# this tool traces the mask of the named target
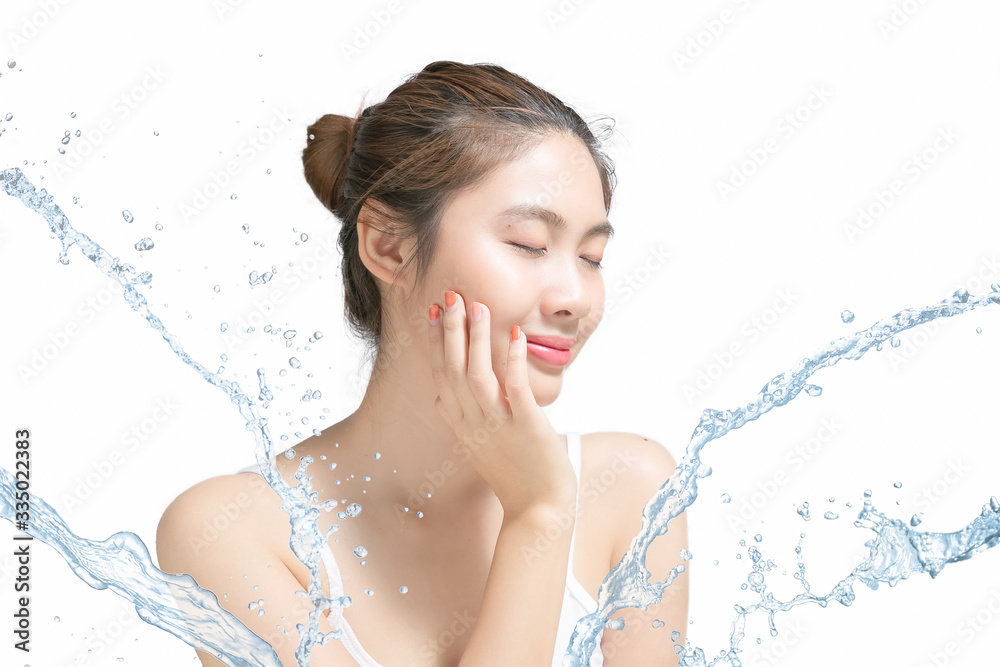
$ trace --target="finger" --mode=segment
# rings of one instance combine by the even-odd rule
[[[509,344],[506,371],[504,381],[504,387],[514,419],[521,415],[528,415],[532,407],[537,408],[528,380],[526,357],[526,337],[515,324],[510,335],[514,338]]]
[[[445,367],[443,315],[445,310],[437,304],[432,304],[429,309],[429,323],[428,332],[431,362],[432,378],[439,394],[438,399],[441,403],[441,408],[449,414],[452,424],[462,419],[463,413],[462,409],[458,402],[451,385],[447,378]]]
[[[463,418],[478,419],[481,415],[481,409],[468,384],[468,355],[469,341],[467,333],[467,325],[466,304],[461,295],[453,291],[446,291],[445,296],[445,312],[443,316],[444,334],[444,368],[456,401],[461,407]],[[452,305],[448,305],[450,300]]]
[[[499,382],[493,369],[491,331],[491,315],[486,305],[474,301],[470,306],[470,335],[468,380],[470,391],[484,413],[504,415],[506,408]],[[481,313],[479,321],[473,321],[478,306]]]

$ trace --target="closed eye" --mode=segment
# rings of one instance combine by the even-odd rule
[[[545,253],[545,249],[535,248],[511,242],[507,244],[536,256],[541,256]],[[587,263],[594,268],[599,269],[604,269],[603,265],[598,261],[592,260],[584,257],[580,257]]]

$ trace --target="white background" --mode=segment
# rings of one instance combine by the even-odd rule
[[[48,188],[76,228],[140,271],[152,271],[149,305],[193,357],[214,370],[228,353],[225,376],[253,395],[261,366],[276,397],[267,416],[283,447],[353,411],[362,392],[359,348],[344,329],[338,261],[328,261],[296,285],[287,277],[337,235],[337,222],[317,202],[300,173],[306,126],[326,112],[353,114],[435,59],[498,63],[544,87],[587,116],[608,115],[618,123],[609,150],[620,180],[610,217],[618,232],[605,255],[607,294],[617,304],[566,376],[564,394],[547,410],[557,431],[631,431],[659,441],[679,459],[702,408],[742,405],[770,378],[822,344],[904,309],[936,302],[963,285],[980,294],[1000,278],[997,198],[1000,98],[999,6],[990,2],[849,1],[822,5],[789,1],[700,3],[518,2],[485,5],[434,0],[351,3],[182,2],[156,6],[120,1],[50,3],[12,0],[4,4],[0,53],[0,109],[0,168],[20,167],[37,186]],[[749,570],[738,539],[762,532],[760,547],[778,566],[767,579],[782,599],[794,595],[795,541],[805,531],[803,556],[814,592],[825,592],[856,563],[870,534],[851,523],[866,487],[880,509],[902,520],[925,508],[925,530],[957,531],[999,490],[996,420],[1000,309],[993,307],[903,336],[903,346],[820,372],[821,398],[803,397],[707,448],[704,459],[714,468],[690,513],[692,641],[714,654],[726,644],[735,604],[754,601],[740,586]],[[167,504],[190,484],[252,463],[253,442],[233,404],[180,361],[76,247],[64,267],[43,220],[9,197],[0,197],[0,281],[3,304],[3,439],[25,424],[33,430],[33,490],[59,510],[76,533],[95,540],[132,530],[153,550],[156,521]],[[744,665],[934,664],[981,665],[996,661],[1000,583],[995,549],[964,562],[875,591],[859,586],[853,607],[809,605],[777,618],[780,637],[772,640],[759,617],[749,627]],[[2,625],[4,665],[195,665],[193,650],[142,621],[114,593],[89,589],[45,544],[34,545],[33,653],[16,654]],[[218,330],[256,312],[270,286],[285,298],[263,323],[300,332],[290,350],[279,336],[260,333],[233,347]],[[196,216],[181,213],[232,159],[242,168]],[[844,230],[897,179],[896,199],[853,238]],[[718,187],[765,145],[777,148],[725,199]],[[356,54],[343,52],[379,11],[391,17]],[[838,425],[801,468],[788,457],[824,432],[823,419]],[[3,618],[13,609],[9,556],[0,556]],[[251,289],[246,276],[274,267],[279,271],[268,287]],[[77,332],[60,348],[45,346],[73,324]],[[106,478],[96,475],[117,449],[122,458]],[[814,510],[805,524],[792,508],[807,499]],[[147,430],[131,449],[123,437],[133,427]],[[260,133],[276,117],[287,122],[273,136]],[[979,613],[984,630],[969,633],[966,618]],[[305,390],[322,390],[321,402],[299,402]],[[47,349],[36,375],[20,372]],[[156,247],[141,253],[132,246],[148,235]],[[650,264],[654,249],[671,255],[665,265]],[[925,154],[934,162],[914,171],[913,157]],[[320,330],[324,339],[305,351],[308,334]],[[858,314],[852,325],[839,320],[846,307]],[[836,522],[820,518],[829,507],[842,514]],[[733,528],[741,506],[751,519]],[[84,152],[78,167],[58,168]],[[287,367],[293,351],[304,369]],[[703,392],[691,395],[701,371]]]

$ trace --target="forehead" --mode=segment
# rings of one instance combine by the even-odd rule
[[[588,225],[605,218],[604,195],[599,172],[593,159],[583,142],[576,138],[563,135],[548,135],[521,157],[497,169],[479,184],[456,193],[445,212],[445,218],[505,221],[513,225],[518,217],[510,215],[512,210],[522,212],[533,209],[547,209],[557,214],[572,227]]]

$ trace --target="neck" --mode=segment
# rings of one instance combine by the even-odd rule
[[[430,516],[445,517],[497,503],[496,495],[467,459],[457,435],[440,414],[434,404],[438,392],[431,376],[429,358],[410,347],[407,352],[395,358],[372,376],[359,408],[341,422],[323,432],[318,443],[330,461],[338,463],[332,478],[342,480],[333,496],[364,504],[364,496],[378,498],[379,514],[391,511],[402,521],[415,516],[418,510]]]

